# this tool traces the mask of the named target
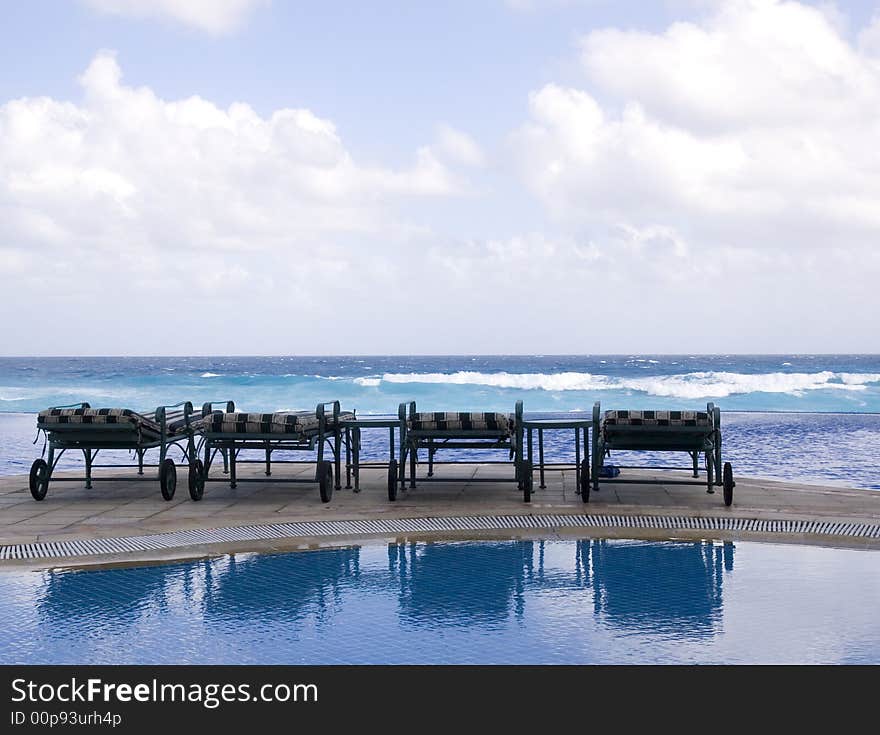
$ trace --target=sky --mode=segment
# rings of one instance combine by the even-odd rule
[[[36,0],[4,3],[0,37],[0,354],[519,354],[880,352],[880,2],[782,2],[775,0],[454,0],[444,3],[253,0]]]

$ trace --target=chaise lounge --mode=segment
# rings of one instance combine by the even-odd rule
[[[87,402],[65,406],[53,407],[40,412],[37,419],[38,432],[45,434],[48,451],[47,459],[40,457],[32,463],[29,478],[29,488],[34,500],[41,501],[46,497],[50,481],[84,482],[87,489],[96,481],[129,480],[133,478],[114,476],[93,476],[92,471],[96,468],[138,467],[138,476],[144,476],[144,468],[157,468],[162,498],[170,501],[175,494],[177,479],[175,462],[167,455],[174,446],[181,451],[184,461],[191,466],[196,459],[194,435],[198,427],[199,417],[193,414],[193,406],[189,401],[170,406],[160,406],[152,413],[142,414],[127,408],[92,408]],[[82,451],[85,462],[85,475],[81,477],[52,477],[58,462],[67,450]],[[94,464],[99,452],[106,450],[124,450],[135,453],[138,464]],[[147,451],[156,447],[159,451],[158,464],[144,464],[144,457]]]
[[[505,450],[510,454],[507,462],[498,460],[484,462],[484,464],[507,464],[512,460],[515,474],[512,479],[523,492],[525,503],[530,501],[532,486],[531,464],[523,458],[523,401],[517,401],[514,414],[474,412],[418,412],[415,402],[400,404],[398,413],[400,424],[400,465],[393,459],[389,462],[388,479],[388,495],[391,502],[397,499],[398,491],[406,488],[406,463],[409,458],[409,488],[415,488],[417,481],[501,482],[500,478],[458,477],[434,477],[434,468],[436,464],[450,465],[465,464],[459,461],[436,462],[434,458],[437,452],[443,450],[468,450],[472,451]],[[419,479],[416,475],[420,449],[427,452],[427,474]]]
[[[202,452],[204,459],[194,462],[195,476],[190,484],[190,494],[193,500],[202,499],[205,482],[229,482],[232,489],[240,482],[318,483],[322,503],[330,502],[334,487],[334,463],[336,470],[335,489],[340,489],[340,453],[342,432],[341,421],[355,416],[353,412],[341,411],[339,401],[318,404],[315,411],[289,411],[269,413],[236,412],[234,402],[230,401],[224,405],[225,410],[215,409],[213,403],[205,403],[202,410]],[[316,469],[314,479],[294,477],[279,479],[272,476],[272,464],[311,464],[311,460],[279,460],[272,458],[276,452],[316,452]],[[237,477],[237,466],[242,464],[261,464],[265,466],[264,477]],[[229,478],[211,478],[210,472],[219,451]],[[257,450],[263,453],[263,459],[247,459],[238,457],[242,450]],[[333,462],[324,460],[325,444],[332,454]]]
[[[709,402],[706,411],[678,410],[635,411],[631,410],[610,410],[602,414],[600,404],[596,402],[593,409],[592,446],[592,487],[598,491],[605,457],[613,450],[662,452],[685,452],[691,457],[693,478],[699,478],[699,459],[702,454],[705,458],[707,492],[712,494],[716,486],[722,486],[725,506],[731,506],[735,486],[731,463],[722,463],[722,442],[720,409]],[[704,484],[696,481],[673,478],[654,480],[603,477],[602,482],[617,483]],[[682,469],[666,466],[638,466],[638,469]],[[582,502],[589,502],[589,485],[582,492]],[[631,469],[635,467],[619,466]]]

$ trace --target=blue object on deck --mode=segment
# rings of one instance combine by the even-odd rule
[[[617,477],[620,473],[620,469],[614,465],[610,464],[604,464],[601,468],[598,473],[600,477],[609,478]]]

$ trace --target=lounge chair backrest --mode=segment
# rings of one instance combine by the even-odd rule
[[[511,415],[500,413],[470,412],[423,412],[411,415],[407,420],[408,429],[413,430],[475,430],[509,432],[516,419]]]
[[[673,426],[710,426],[712,422],[709,412],[685,410],[610,410],[605,412],[603,420],[603,425],[650,426],[654,427]]]

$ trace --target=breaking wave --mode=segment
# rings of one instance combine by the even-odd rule
[[[360,377],[354,379],[354,383],[361,386],[366,387],[376,387],[380,385],[383,379],[376,377]]]
[[[654,396],[692,399],[697,398],[721,398],[736,394],[769,393],[800,395],[807,391],[826,390],[863,391],[869,384],[880,383],[880,373],[839,373],[828,371],[812,373],[773,373],[751,374],[728,372],[698,372],[661,376],[620,377],[578,372],[542,373],[488,373],[460,371],[453,373],[386,373],[381,377],[356,378],[354,382],[363,386],[376,386],[382,383],[400,384],[409,383],[463,385],[477,385],[511,389],[557,391],[588,391],[619,390],[639,392]]]

